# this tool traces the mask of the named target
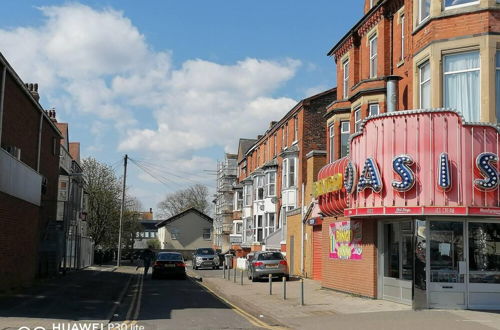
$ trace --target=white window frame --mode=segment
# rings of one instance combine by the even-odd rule
[[[423,103],[423,88],[425,84],[429,83],[430,86],[431,84],[431,79],[432,75],[430,74],[429,73],[429,78],[423,81],[422,80],[422,70],[425,66],[429,66],[429,71],[430,69],[430,62],[431,61],[427,60],[418,66],[419,74],[419,107],[423,109],[424,108]],[[431,95],[429,92],[429,106],[431,106]]]
[[[243,231],[243,221],[241,220],[235,220],[237,221],[233,221],[233,227],[234,225],[233,231],[235,235],[242,235]]]
[[[354,109],[354,116],[355,132],[359,132],[360,130],[362,120],[361,117],[361,106],[358,106],[358,107]]]
[[[465,7],[478,4],[481,2],[478,0],[466,3],[456,5],[446,6],[446,0],[443,0],[443,4],[444,10],[446,10],[458,8]]]
[[[264,186],[265,188],[264,181],[264,175],[259,175],[254,178],[255,195],[255,201],[259,201],[264,199],[265,194],[264,193]]]
[[[285,147],[288,147],[289,133],[289,128],[288,121],[285,125],[286,130],[285,143]]]
[[[243,206],[243,189],[237,189],[239,190],[235,190],[234,197],[233,206],[233,210],[236,211],[241,211]],[[240,197],[241,195],[241,199]]]
[[[259,242],[258,236],[259,230],[262,234],[262,239],[263,241],[265,237],[264,234],[264,216],[262,215],[254,215],[254,241]],[[259,223],[259,217],[260,219],[260,226]]]
[[[286,149],[285,132],[285,127],[283,124],[282,129],[282,149]]]
[[[341,133],[340,142],[341,146],[340,151],[341,157],[343,157],[347,156],[348,152],[348,141],[350,133],[350,124],[348,120],[346,120],[340,122]],[[347,151],[344,155],[342,152],[342,136],[346,134],[348,135],[347,140],[346,151]]]
[[[288,158],[284,158],[286,159],[283,159],[282,172],[282,186],[284,189],[287,188],[288,176],[288,163],[289,159]]]
[[[277,154],[277,133],[274,133],[274,155],[272,156],[276,156]]]
[[[422,12],[423,6],[426,1],[427,0],[418,0],[418,24],[419,24],[427,20],[430,16],[430,5],[427,15],[424,17],[422,17]]]
[[[368,106],[369,110],[368,112],[369,116],[374,116],[379,114],[380,112],[379,104],[377,103],[370,103]],[[375,112],[371,109],[375,109],[376,107],[376,113],[373,113]]]
[[[343,64],[343,98],[346,99],[347,99],[348,95],[349,75],[349,59],[347,59]]]
[[[267,237],[271,234],[276,230],[276,215],[274,212],[270,212],[265,214],[265,225],[266,223],[265,232],[265,237]],[[273,225],[270,225],[270,219],[272,215],[273,221]]]
[[[283,176],[283,187],[284,189],[288,189],[294,187],[296,187],[297,183],[297,158],[295,157],[291,157],[289,158],[285,158],[283,161],[283,167],[282,172]],[[292,165],[293,163],[293,172],[291,171]],[[290,181],[293,180],[293,182]]]
[[[401,28],[401,61],[405,60],[404,59],[405,53],[405,16],[404,14],[400,16]]]
[[[378,38],[377,34],[375,34],[369,39],[370,63],[370,78],[376,78],[378,75],[377,69],[378,63],[378,57],[377,59],[378,53]],[[374,48],[374,44],[375,42],[375,46]]]
[[[267,197],[271,197],[276,196],[276,171],[268,171],[266,174],[266,193]],[[271,177],[272,175],[274,176],[274,180],[271,181]],[[271,192],[271,187],[273,188],[272,190]]]
[[[243,196],[244,200],[244,207],[248,207],[252,205],[252,185],[248,184],[245,184],[244,187],[244,192]]]
[[[334,123],[331,123],[329,126],[329,161],[330,163],[333,162],[335,157],[334,153],[335,148],[334,147],[335,129],[335,127]]]

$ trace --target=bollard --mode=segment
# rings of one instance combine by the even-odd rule
[[[226,276],[225,263],[223,261],[222,265],[223,271],[223,277],[225,280]]]
[[[237,268],[234,268],[234,270],[233,274],[234,272],[233,277],[233,282],[236,283],[236,272]]]
[[[304,303],[304,282],[303,278],[301,278],[300,283],[300,294],[301,304],[303,307]]]
[[[241,271],[240,276],[241,274],[240,280],[240,284],[243,285],[243,278],[244,274],[242,273],[244,273],[244,269],[241,269]]]
[[[228,278],[227,278],[230,282],[231,278],[231,274],[230,276],[231,273],[231,270],[228,264]]]
[[[270,274],[268,275],[269,279],[269,294],[272,295],[272,275]]]
[[[286,276],[282,277],[283,285],[283,300],[286,300],[286,277],[284,277]]]

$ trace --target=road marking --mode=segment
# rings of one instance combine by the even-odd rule
[[[237,306],[233,304],[226,299],[218,295],[218,294],[201,282],[194,280],[190,276],[190,280],[198,285],[202,286],[204,288],[216,298],[228,306],[255,326],[262,327],[262,328],[275,330],[288,329],[285,327],[277,326],[273,326],[266,323],[254,316],[243,310]]]

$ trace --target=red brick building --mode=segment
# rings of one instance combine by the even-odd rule
[[[61,135],[38,102],[38,86],[31,84],[25,85],[4,57],[0,55],[1,84],[0,89],[0,225],[0,289],[28,285],[38,275],[47,275],[49,268],[51,231],[56,216],[59,166],[59,146]]]
[[[303,188],[306,181],[306,156],[311,150],[325,150],[324,128],[326,106],[336,99],[336,89],[334,88],[302,100],[283,117],[277,122],[271,122],[268,130],[258,137],[256,141],[249,147],[240,145],[240,149],[247,149],[244,154],[238,153],[238,187],[243,192],[234,196],[241,196],[241,204],[235,199],[235,214],[242,216],[236,222],[242,223],[242,244],[234,247],[256,250],[261,250],[264,245],[267,250],[279,250],[286,251],[286,229],[287,215],[302,213],[303,197],[305,192]]]
[[[498,126],[500,116],[500,2],[493,0],[366,0],[364,15],[353,27],[328,53],[336,61],[338,93],[337,98],[327,109],[327,136],[328,164],[321,170],[314,190],[323,213],[322,283],[325,287],[369,297],[385,299],[411,304],[416,308],[497,308],[500,300],[500,258],[491,250],[480,248],[479,233],[483,233],[491,246],[500,243],[500,196],[498,186]],[[480,266],[478,260],[489,260]]]

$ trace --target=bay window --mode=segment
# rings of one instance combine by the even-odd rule
[[[419,66],[419,88],[420,108],[426,109],[431,107],[431,80],[430,65],[429,61],[428,61]]]
[[[265,233],[266,237],[273,233],[275,230],[275,213],[267,213],[266,216],[267,220],[266,221],[266,231]]]
[[[263,229],[264,231],[263,224],[263,216],[261,215],[255,215],[254,218],[254,240],[259,241],[257,242],[262,242],[264,237],[263,234]]]
[[[372,103],[374,104],[369,104],[369,116],[371,116],[378,115],[379,113],[379,104],[377,103]]]
[[[355,128],[355,132],[359,132],[361,125],[361,108],[359,105],[354,111],[354,116]]]
[[[334,152],[334,124],[332,123],[329,127],[329,161],[330,163],[333,162],[335,157]]]
[[[271,171],[266,174],[267,179],[266,180],[267,187],[266,192],[267,192],[267,196],[275,196],[276,194],[276,173],[275,171]]]
[[[244,186],[244,206],[251,206],[252,200],[252,185],[248,184],[247,184],[245,185]]]
[[[294,187],[296,184],[296,163],[297,159],[295,158],[285,158],[283,161],[282,175],[283,183],[282,185],[284,189]]]
[[[243,191],[241,190],[237,190],[234,195],[235,196],[234,205],[234,210],[237,211],[241,210],[243,205]]]
[[[264,199],[264,177],[261,175],[258,176],[257,175],[254,181],[255,189],[255,195],[256,200],[260,200]]]
[[[461,112],[467,122],[478,122],[480,119],[480,59],[478,50],[471,52],[461,53],[444,56],[444,68],[443,72],[444,76],[444,107],[449,107]]]

